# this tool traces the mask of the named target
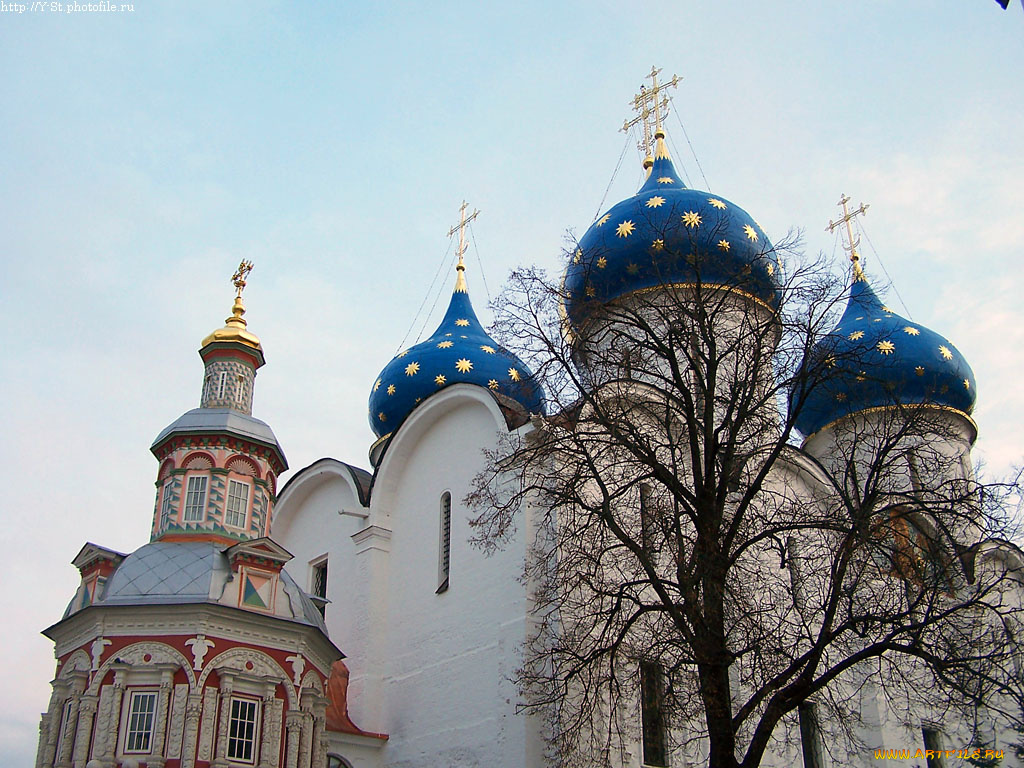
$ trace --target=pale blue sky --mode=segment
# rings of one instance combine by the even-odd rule
[[[985,0],[829,2],[654,2],[643,5],[610,2],[416,3],[136,2],[132,13],[0,13],[0,380],[7,404],[0,415],[3,486],[0,520],[9,578],[0,600],[8,681],[0,703],[0,766],[30,763],[53,669],[52,646],[37,631],[58,620],[78,581],[69,561],[86,540],[128,552],[147,541],[157,467],[147,448],[160,429],[198,402],[202,372],[197,346],[229,314],[231,272],[243,256],[257,262],[246,293],[250,329],[262,337],[268,362],[257,378],[255,415],[272,424],[295,470],[326,454],[366,467],[366,399],[372,382],[399,345],[448,246],[445,235],[463,198],[483,212],[473,229],[492,295],[516,264],[536,263],[556,271],[566,229],[582,233],[594,218],[626,139],[619,131],[632,95],[653,63],[684,78],[673,100],[713,191],[743,205],[775,238],[792,227],[804,229],[807,250],[833,252],[835,242],[824,230],[841,192],[868,203],[866,269],[884,284],[879,256],[913,318],[953,340],[976,370],[980,455],[997,474],[1024,456],[1019,378],[1024,374],[1024,313],[1020,302],[1023,243],[1024,12]],[[640,177],[638,154],[630,148],[605,206],[632,193]],[[704,186],[675,116],[666,123],[679,166]],[[484,322],[490,318],[475,256],[470,254],[469,288]],[[907,314],[891,292],[887,303]]]

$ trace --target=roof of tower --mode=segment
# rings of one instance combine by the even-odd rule
[[[260,365],[263,361],[263,353],[260,339],[254,334],[247,330],[247,323],[244,317],[246,311],[242,297],[242,292],[246,284],[246,278],[253,266],[251,262],[243,261],[231,280],[236,288],[236,295],[233,303],[231,316],[226,319],[223,327],[215,330],[203,339],[201,347],[203,349],[214,343],[232,343],[239,344],[257,353]]]
[[[429,338],[401,352],[387,364],[374,383],[369,400],[369,419],[372,431],[380,438],[394,432],[417,406],[433,394],[450,385],[460,383],[474,384],[513,399],[530,412],[542,411],[541,391],[532,373],[516,355],[496,342],[486,332],[473,310],[464,276],[465,266],[460,257],[455,286],[448,309],[441,323]]]
[[[772,307],[778,303],[778,260],[764,231],[745,210],[721,196],[687,188],[677,173],[666,146],[663,131],[656,132],[655,153],[649,175],[637,193],[611,207],[583,235],[569,262],[565,277],[566,310],[570,323],[577,324],[597,305],[642,291],[665,286],[703,285],[738,291]]]
[[[879,300],[855,260],[854,277],[846,309],[836,327],[811,350],[812,359],[823,364],[828,375],[808,393],[796,421],[797,428],[807,437],[844,416],[878,407],[930,405],[950,409],[969,417],[976,402],[976,386],[973,372],[963,356],[948,340],[931,330],[896,314]]]

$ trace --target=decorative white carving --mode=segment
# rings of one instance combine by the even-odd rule
[[[301,676],[306,664],[305,660],[301,654],[295,654],[297,655],[288,656],[285,660],[291,663],[294,683],[296,687],[301,687]]]
[[[210,648],[215,647],[215,643],[211,640],[207,639],[204,634],[198,634],[197,636],[186,641],[185,645],[191,648],[194,659],[193,666],[195,670],[202,670],[205,657]]]
[[[70,677],[74,673],[80,671],[88,671],[91,667],[90,656],[80,649],[72,653],[61,668],[57,678],[64,679]]]
[[[105,677],[106,672],[113,663],[120,662],[134,666],[143,666],[157,664],[172,664],[183,669],[187,676],[191,686],[195,687],[195,678],[189,662],[179,651],[164,643],[148,641],[132,644],[109,656],[93,679],[89,693],[97,693],[101,680]]]
[[[175,759],[181,756],[182,741],[185,727],[185,710],[189,686],[185,684],[176,684],[174,688],[173,701],[171,708],[166,755],[170,759]]]
[[[217,690],[213,688],[206,688],[203,692],[204,697],[201,727],[197,760],[202,761],[209,761],[211,756],[217,705]]]
[[[108,742],[112,734],[116,734],[117,730],[116,724],[112,726],[110,722],[114,697],[121,693],[112,686],[106,686],[101,689],[91,754],[92,758],[102,758],[108,753]]]
[[[205,667],[199,678],[198,685],[203,688],[212,670],[229,669],[244,675],[269,677],[280,682],[285,690],[287,695],[290,709],[299,705],[294,686],[287,673],[275,660],[265,653],[249,648],[236,647],[223,652],[212,659]]]
[[[320,677],[315,670],[311,669],[304,674],[300,688],[304,690],[310,689],[314,691],[318,694],[323,695],[323,687]]]
[[[99,669],[102,656],[106,646],[112,645],[112,641],[106,639],[101,636],[95,639],[91,645],[90,651],[92,659],[91,670],[95,672]]]

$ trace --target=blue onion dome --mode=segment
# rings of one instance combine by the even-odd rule
[[[842,417],[875,408],[928,405],[953,410],[969,418],[977,399],[974,374],[963,356],[948,340],[933,331],[896,314],[878,299],[855,260],[853,281],[847,306],[837,326],[811,349],[810,358],[821,363],[824,378],[810,389],[794,424],[804,435],[809,436]],[[789,398],[791,408],[796,393],[792,391]]]
[[[464,275],[465,267],[460,257],[456,283],[448,309],[439,326],[427,340],[401,352],[384,368],[374,383],[369,400],[369,419],[372,430],[380,438],[392,433],[420,403],[447,386],[460,383],[474,384],[513,399],[530,412],[541,412],[541,390],[532,373],[517,356],[497,343],[487,334],[473,310]]]
[[[661,131],[656,132],[655,153],[648,177],[637,193],[612,207],[595,222],[581,238],[567,268],[564,285],[565,307],[569,322],[576,325],[601,304],[640,291],[668,285],[701,285],[738,291],[774,308],[779,302],[778,261],[771,244],[761,227],[742,208],[719,196],[686,187],[676,172]]]

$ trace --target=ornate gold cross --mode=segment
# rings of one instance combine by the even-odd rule
[[[651,71],[646,77],[651,79],[652,84],[649,88],[645,85],[641,86],[639,93],[635,95],[630,103],[637,116],[631,120],[626,120],[621,130],[628,133],[630,129],[638,123],[642,123],[643,133],[643,140],[638,146],[648,157],[652,156],[652,144],[651,117],[654,117],[654,134],[662,132],[662,120],[668,113],[669,100],[667,95],[663,95],[662,91],[676,87],[682,78],[675,75],[669,81],[659,84],[657,77],[662,70],[653,66]]]
[[[459,233],[459,243],[457,252],[458,260],[457,270],[464,271],[465,267],[463,259],[464,254],[467,249],[465,238],[465,234],[466,226],[479,215],[480,211],[476,210],[467,217],[466,212],[468,205],[464,200],[460,208],[460,223],[452,227],[448,232],[448,236],[451,237],[457,232]]]
[[[857,215],[865,215],[869,206],[861,203],[858,209],[850,211],[847,206],[851,198],[842,193],[840,201],[836,204],[841,206],[843,211],[843,217],[834,222],[830,220],[826,230],[831,233],[838,227],[845,224],[847,243],[843,245],[844,250],[850,252],[850,259],[853,263],[854,275],[859,278],[863,275],[859,262],[860,257],[856,249],[860,242],[860,236],[853,236],[851,222]]]
[[[232,277],[232,282],[236,289],[236,297],[240,298],[243,290],[246,285],[246,279],[248,275],[252,270],[254,265],[252,262],[243,259],[238,268]]]

